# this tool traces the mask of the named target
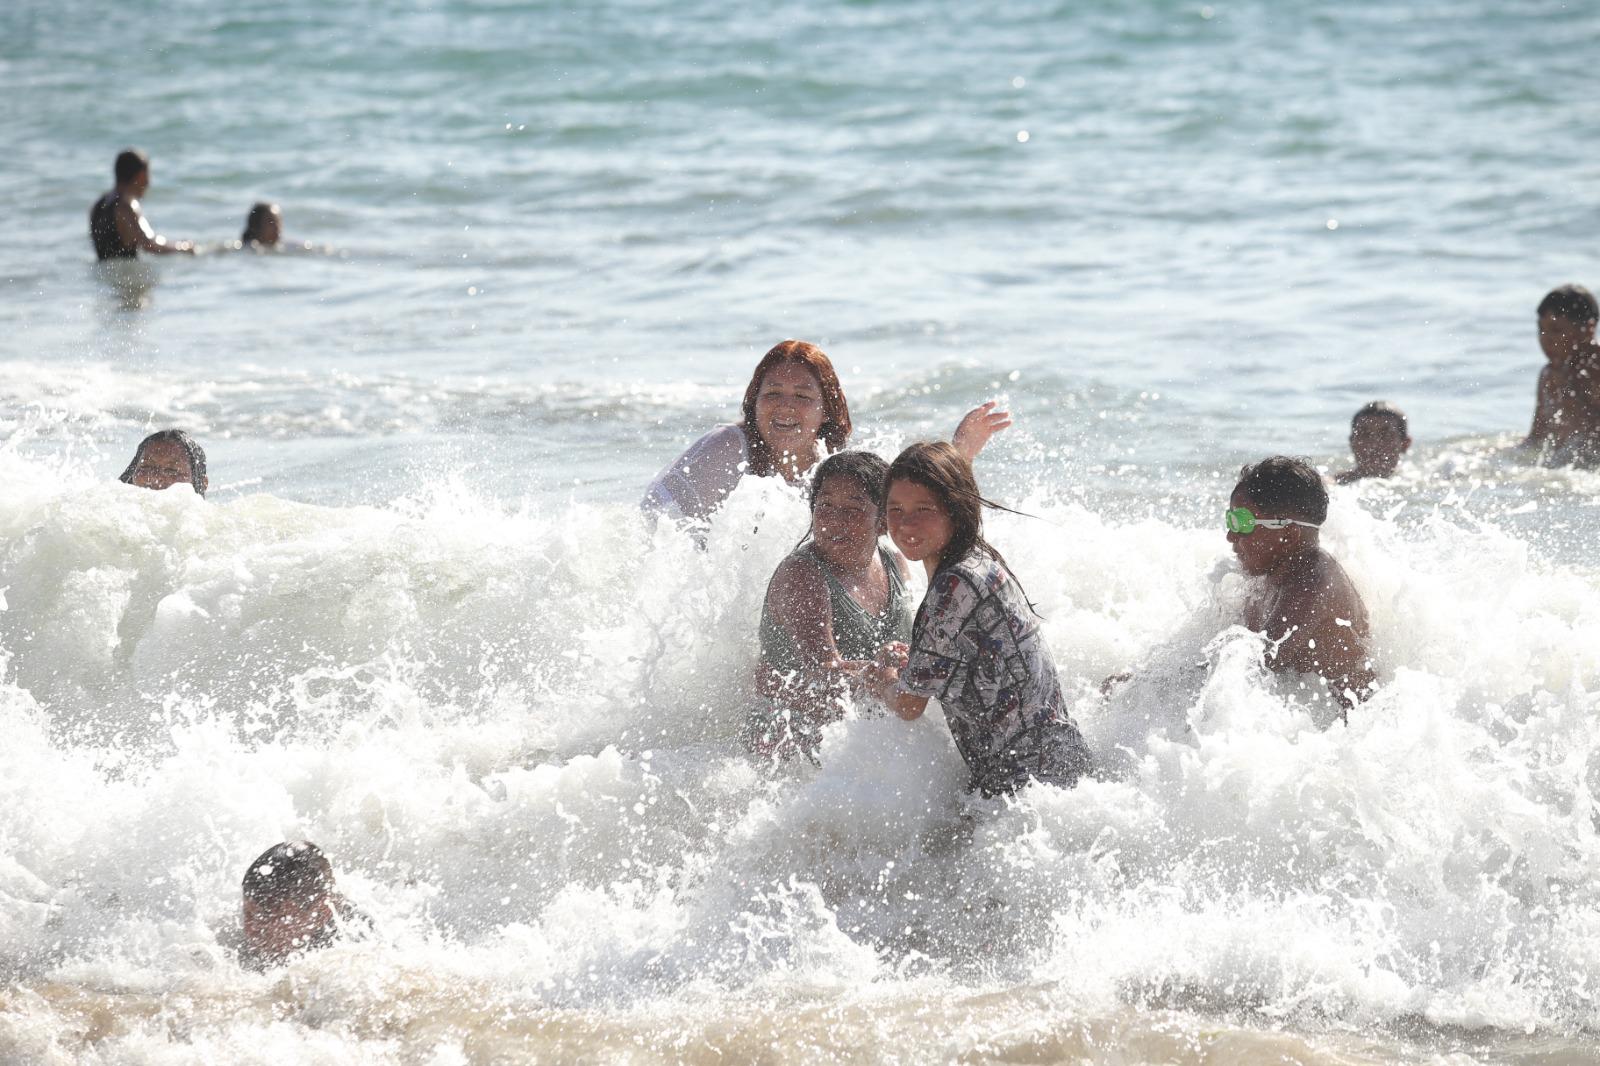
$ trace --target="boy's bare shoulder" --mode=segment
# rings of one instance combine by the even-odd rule
[[[1359,592],[1343,566],[1328,552],[1319,548],[1311,565],[1305,567],[1296,575],[1296,579],[1286,591],[1294,606],[1307,615],[1334,613],[1351,622],[1359,618],[1361,624],[1365,625],[1365,607]]]

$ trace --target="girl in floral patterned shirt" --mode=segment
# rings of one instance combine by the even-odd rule
[[[987,795],[1015,791],[1033,778],[1069,788],[1092,766],[1087,748],[1066,707],[1051,656],[1043,640],[1036,615],[1000,554],[982,538],[981,511],[987,503],[978,491],[970,462],[946,442],[911,445],[896,459],[889,470],[885,508],[890,537],[908,560],[924,564],[930,585],[915,619],[911,644],[903,658],[885,654],[873,674],[877,693],[902,719],[919,718],[930,698],[939,699],[958,748],[972,773],[971,787]]]

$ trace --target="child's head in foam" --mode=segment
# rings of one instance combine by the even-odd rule
[[[336,915],[341,905],[330,861],[317,845],[304,841],[278,843],[257,857],[249,866],[242,881],[243,955],[246,964],[259,968],[280,964],[296,952],[327,946],[337,934]]]
[[[141,441],[131,462],[119,478],[121,482],[155,490],[162,490],[181,482],[190,483],[197,495],[204,496],[208,487],[207,464],[204,450],[187,432],[177,429],[166,429],[149,435]]]

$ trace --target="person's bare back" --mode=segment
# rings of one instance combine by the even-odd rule
[[[1366,695],[1376,681],[1367,649],[1370,629],[1366,608],[1351,579],[1337,560],[1318,546],[1286,560],[1281,569],[1265,576],[1261,587],[1245,606],[1245,623],[1249,629],[1264,634],[1270,643],[1268,666],[1279,672],[1315,673],[1327,680],[1331,694],[1347,708]]]

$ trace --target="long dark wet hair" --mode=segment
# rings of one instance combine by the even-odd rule
[[[838,377],[827,355],[813,343],[790,339],[779,343],[767,352],[754,370],[742,403],[742,424],[749,447],[749,472],[757,476],[765,476],[775,472],[776,458],[760,433],[756,423],[757,400],[765,375],[778,364],[788,363],[802,365],[817,379],[825,416],[819,434],[830,452],[843,448],[852,430],[850,414]]]
[[[947,441],[911,444],[890,465],[881,497],[883,509],[887,509],[888,491],[894,482],[904,480],[920,485],[935,494],[952,523],[952,534],[941,555],[938,570],[943,570],[958,563],[975,549],[985,552],[996,560],[1021,590],[1022,586],[1002,554],[983,537],[982,510],[986,508],[1022,514],[986,498],[979,491],[970,461]]]
[[[203,448],[185,431],[178,429],[166,429],[149,435],[141,441],[131,462],[118,479],[123,483],[131,484],[139,463],[148,447],[157,442],[169,442],[178,444],[185,452],[191,470],[191,483],[198,496],[205,496],[207,481],[206,457]]]

